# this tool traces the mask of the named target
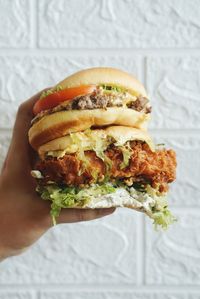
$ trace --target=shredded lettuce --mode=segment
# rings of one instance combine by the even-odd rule
[[[139,196],[137,200],[138,200],[142,203],[143,207],[143,211],[153,220],[153,224],[156,230],[158,230],[158,228],[163,228],[161,229],[165,230],[172,224],[176,221],[177,221],[176,217],[174,216],[168,208],[168,204],[167,200],[166,195],[161,193],[156,189],[152,187],[148,184],[146,186],[140,183],[133,183],[132,187],[128,188],[126,187],[127,191],[134,197],[135,192],[138,194],[143,194],[143,196]]]
[[[80,176],[88,167],[89,167],[90,163],[86,155],[85,154],[85,150],[87,150],[87,139],[84,145],[83,142],[84,140],[85,142],[85,137],[83,140],[83,136],[80,134],[71,133],[70,136],[72,140],[73,143],[77,145],[77,150],[76,154],[78,158],[82,163],[81,169],[79,173]]]
[[[107,136],[101,136],[101,138],[99,138],[98,134],[94,134],[92,130],[89,129],[84,132],[84,136],[81,134],[74,133],[70,134],[73,144],[74,142],[77,146],[77,153],[76,153],[79,159],[82,163],[82,169],[80,173],[80,174],[84,172],[86,169],[90,169],[92,175],[95,180],[96,180],[98,176],[98,172],[92,167],[88,158],[85,154],[86,149],[87,150],[93,150],[100,159],[104,161],[107,167],[107,172],[109,171],[112,166],[112,161],[106,156],[104,152],[108,146],[111,142],[112,141],[107,138]]]
[[[161,210],[153,213],[151,217],[154,221],[153,223],[156,230],[160,227],[165,230],[169,227],[168,226],[172,224],[176,221],[177,221],[176,217],[173,216],[173,215],[167,207],[166,207]]]
[[[63,89],[62,88],[60,85],[59,85],[55,86],[55,87],[45,91],[43,91],[40,97],[40,99],[44,98],[49,95],[59,91]]]
[[[92,150],[94,150],[97,156],[104,161],[105,157],[105,156],[104,152],[112,141],[108,139],[107,140],[107,136],[103,138],[99,138],[98,135],[91,133],[93,132],[88,132],[89,134],[89,136],[87,137],[91,138],[93,146],[92,144]]]
[[[106,174],[109,178],[110,169],[111,170],[113,166],[113,162],[112,161],[109,157],[105,155],[104,162],[105,160],[106,170]]]
[[[151,187],[145,188],[144,185],[132,187],[128,187],[121,181],[109,182],[105,182],[101,184],[94,184],[87,188],[82,189],[82,188],[73,187],[59,186],[54,183],[49,185],[43,186],[38,186],[36,190],[40,195],[42,199],[51,201],[51,214],[54,226],[56,224],[56,220],[59,215],[62,208],[66,208],[83,207],[88,205],[91,201],[96,200],[103,195],[109,194],[113,193],[122,188],[127,190],[131,197],[133,197],[133,200],[138,202],[138,205],[141,206],[141,210],[152,219],[155,229],[161,228],[165,230],[173,223],[177,220],[172,214],[168,208],[166,196],[164,195],[158,195],[158,192]]]
[[[121,149],[123,156],[123,161],[120,165],[120,168],[123,169],[129,165],[129,161],[131,157],[132,153],[132,150],[129,143],[128,143],[124,146],[118,147]]]
[[[124,92],[125,90],[125,89],[119,86],[114,85],[110,85],[102,84],[101,86],[105,92],[106,91],[119,92]]]
[[[149,185],[147,185],[146,192],[153,198],[155,198],[155,204],[151,207],[151,211],[149,212],[148,210],[147,214],[148,214],[150,218],[152,218],[154,222],[153,223],[156,230],[160,227],[165,230],[167,229],[169,225],[173,224],[173,223],[178,220],[176,219],[168,208],[168,204],[167,200],[166,195],[161,195],[157,190],[153,188]]]
[[[72,208],[77,206],[80,207],[84,207],[93,197],[97,197],[103,195],[115,192],[116,188],[109,183],[105,183],[100,185],[99,184],[93,185],[88,188],[83,189],[74,187],[61,187],[55,184],[54,185],[38,186],[36,190],[40,195],[42,199],[46,200],[50,200],[52,202],[51,207],[51,214],[54,226],[56,223],[56,219],[59,215],[62,208]]]
[[[93,171],[90,165],[90,161],[84,151],[93,150],[100,159],[105,162],[107,175],[108,177],[109,172],[112,167],[112,160],[108,158],[105,154],[105,150],[107,149],[109,145],[114,144],[120,149],[123,155],[123,161],[120,165],[121,170],[122,169],[128,166],[130,158],[132,154],[132,150],[128,141],[124,145],[122,144],[119,145],[114,143],[116,141],[111,137],[102,134],[102,132],[95,132],[89,129],[83,132],[75,133],[71,133],[70,136],[71,140],[70,149],[73,149],[73,152],[76,152],[77,157],[82,163],[82,168],[79,174],[80,176],[87,168],[91,169],[92,175],[95,179],[97,175],[97,172]],[[64,156],[68,149],[64,151],[57,151],[53,152],[51,151],[47,153],[47,155],[60,157]]]
[[[142,183],[130,182],[132,186],[127,186],[124,182],[117,180],[111,183],[110,176],[109,177],[110,170],[113,166],[112,160],[105,155],[105,151],[109,145],[113,144],[119,148],[123,155],[123,161],[120,165],[121,169],[125,168],[129,163],[130,158],[132,154],[132,150],[129,143],[121,142],[114,140],[114,137],[108,137],[100,132],[95,132],[91,130],[85,130],[87,131],[76,133],[71,133],[70,135],[71,141],[70,146],[74,148],[72,152],[76,154],[81,162],[81,169],[78,175],[81,175],[87,168],[90,172],[96,182],[98,179],[98,173],[94,166],[93,166],[87,153],[88,150],[93,150],[100,159],[103,160],[106,166],[106,172],[103,183],[94,185],[84,189],[79,188],[62,186],[62,187],[52,183],[46,186],[40,187],[37,190],[43,199],[51,201],[51,213],[54,224],[56,223],[56,219],[59,215],[61,208],[74,207],[78,206],[83,207],[94,198],[103,195],[115,192],[117,188],[125,188],[133,199],[138,201],[142,205],[142,209],[154,222],[155,228],[161,227],[165,229],[177,219],[172,215],[167,206],[167,199],[157,190],[160,188],[152,188],[148,181]],[[36,172],[34,172],[35,175],[40,175]],[[69,151],[69,147],[66,151]]]

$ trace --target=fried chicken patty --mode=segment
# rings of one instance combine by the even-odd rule
[[[162,149],[152,152],[148,145],[143,142],[135,141],[130,143],[132,151],[128,166],[122,169],[123,155],[120,148],[112,146],[105,151],[105,157],[104,161],[98,157],[94,151],[86,151],[85,154],[89,163],[87,163],[87,167],[83,167],[83,161],[82,163],[76,154],[66,154],[63,158],[58,158],[49,157],[46,159],[37,163],[36,168],[38,170],[42,173],[43,179],[39,180],[39,184],[45,184],[50,181],[60,184],[65,184],[69,186],[77,186],[82,187],[87,186],[93,183],[97,183],[103,181],[106,175],[109,175],[110,180],[121,180],[130,186],[134,183],[149,184],[154,188],[158,187],[160,192],[166,192],[168,189],[168,183],[174,181],[176,176],[176,155],[174,151]],[[106,164],[105,160],[111,161],[109,170]]]

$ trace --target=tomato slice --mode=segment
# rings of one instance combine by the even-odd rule
[[[56,107],[56,106],[65,101],[70,100],[76,97],[81,95],[85,95],[91,93],[96,90],[96,86],[94,85],[85,85],[77,87],[69,88],[59,91],[56,92],[38,100],[35,104],[33,108],[33,112],[35,116],[36,115],[42,111]]]

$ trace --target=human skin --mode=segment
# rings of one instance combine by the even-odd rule
[[[33,117],[32,110],[34,104],[39,97],[41,93],[39,93],[20,105],[17,114],[10,146],[0,176],[0,261],[8,257],[20,254],[28,248],[40,238],[46,231],[52,227],[52,222],[50,214],[50,202],[44,201],[36,194],[35,190],[36,184],[35,180],[31,177],[30,172],[37,156],[28,143],[28,131],[30,127],[30,122]],[[115,209],[108,209],[63,209],[58,219],[57,223],[71,223],[96,219],[113,213]]]

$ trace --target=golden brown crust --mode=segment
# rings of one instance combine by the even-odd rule
[[[138,112],[132,109],[121,107],[113,107],[115,108],[85,110],[62,111],[49,115],[45,116],[31,127],[29,131],[29,141],[33,148],[37,149],[41,145],[46,143],[51,140],[61,137],[73,132],[77,132],[85,130],[92,127],[98,127],[112,125],[117,125],[134,127],[139,128],[145,128],[146,124],[150,117],[149,114]]]
[[[104,152],[104,159],[102,160],[94,150],[85,151],[84,157],[87,161],[87,165],[83,165],[79,155],[66,153],[63,157],[58,159],[48,155],[47,159],[42,160],[35,165],[36,169],[40,171],[43,177],[39,182],[42,185],[46,185],[47,181],[52,181],[58,184],[65,184],[68,186],[78,186],[82,187],[101,182],[102,182],[107,174],[111,180],[122,180],[130,186],[135,182],[143,184],[149,184],[154,188],[158,188],[158,192],[166,192],[168,189],[168,183],[172,182],[175,178],[176,164],[176,156],[174,150],[167,150],[163,149],[152,152],[148,145],[146,143],[138,141],[132,141],[129,145],[132,150],[126,166],[122,168],[122,163],[124,163],[124,157],[122,148],[114,145],[107,148]],[[106,161],[112,161],[108,170]]]

